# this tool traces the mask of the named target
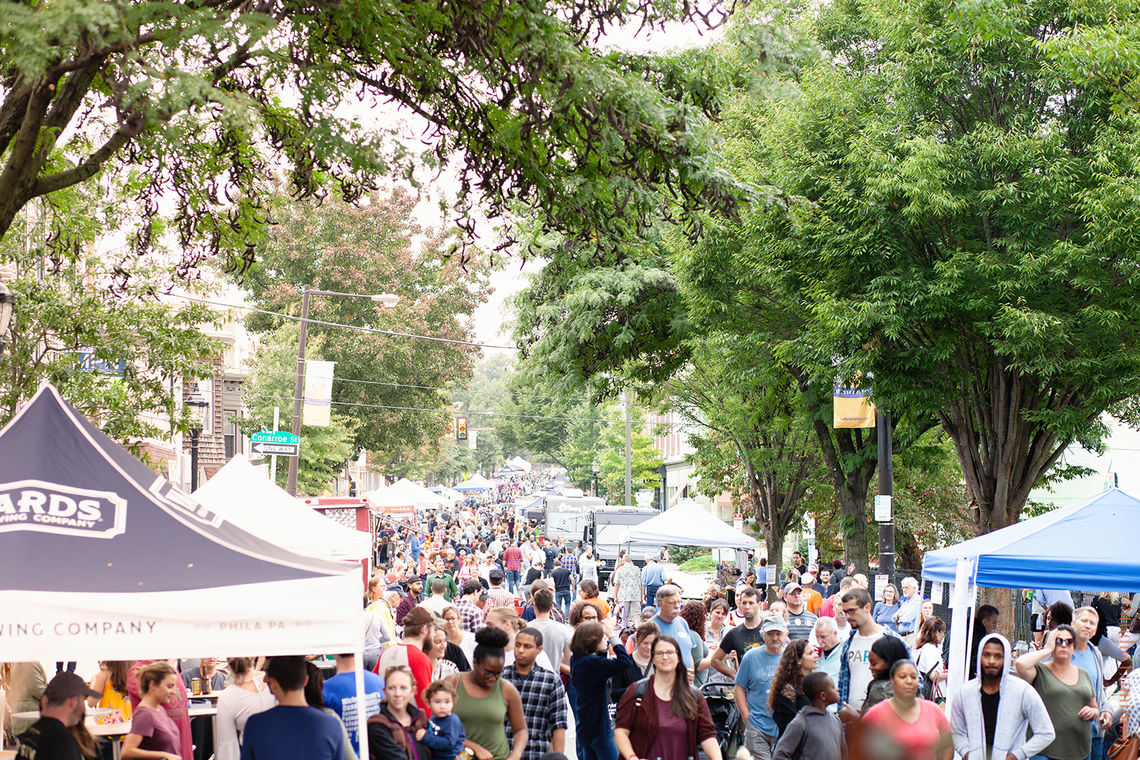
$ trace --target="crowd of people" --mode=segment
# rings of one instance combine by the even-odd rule
[[[378,536],[375,573],[367,584],[363,695],[357,696],[357,661],[352,653],[337,654],[331,672],[302,657],[184,661],[105,662],[89,683],[63,668],[49,683],[33,662],[7,667],[5,683],[40,678],[39,721],[20,727],[20,758],[93,758],[101,749],[83,729],[84,705],[112,708],[131,728],[119,742],[119,757],[168,760],[355,759],[363,730],[372,760],[547,760],[573,754],[580,760],[721,760],[738,722],[741,751],[755,760],[867,758],[893,760],[1005,759],[1104,760],[1107,739],[1120,733],[1107,687],[1122,686],[1134,633],[1118,594],[1076,607],[1066,594],[1042,593],[1035,610],[1040,635],[1020,657],[997,631],[998,610],[980,607],[971,639],[974,671],[947,713],[943,698],[947,677],[947,628],[913,577],[873,598],[866,577],[837,561],[820,569],[796,554],[780,583],[768,587],[766,568],[720,567],[704,598],[686,600],[659,556],[619,558],[603,594],[595,554],[575,540],[549,540],[502,505],[485,502],[449,515],[432,515],[421,528],[395,524]],[[219,691],[212,737],[204,737],[187,716],[188,687],[193,679]]]

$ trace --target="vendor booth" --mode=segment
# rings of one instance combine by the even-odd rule
[[[755,539],[724,523],[691,499],[684,499],[675,506],[629,529],[628,539],[631,544],[648,545],[710,547],[723,547],[754,551],[756,544]]]
[[[0,632],[5,660],[128,660],[203,655],[256,655],[361,652],[366,621],[362,615],[359,566],[296,554],[239,527],[217,511],[178,490],[91,424],[47,385],[0,432]]]
[[[1140,555],[1136,543],[1136,527],[1140,520],[1140,500],[1114,488],[1070,505],[958,544],[925,553],[923,579],[953,584],[950,600],[952,615],[948,700],[952,699],[963,683],[969,645],[969,620],[979,587],[1026,589],[1053,589],[1092,588],[1103,591],[1130,591],[1140,588]]]
[[[452,490],[461,492],[489,490],[496,487],[493,483],[481,475],[477,474],[470,478],[452,487]]]
[[[371,552],[371,536],[368,532],[347,527],[314,510],[273,483],[243,455],[237,454],[193,494],[194,498],[237,526],[281,547],[302,555],[325,559],[357,561],[367,559]]]

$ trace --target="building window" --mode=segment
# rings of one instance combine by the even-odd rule
[[[238,453],[242,453],[242,446],[243,440],[237,424],[239,416],[237,410],[225,409],[223,413],[224,417],[224,424],[223,428],[224,436],[224,450],[226,462]]]

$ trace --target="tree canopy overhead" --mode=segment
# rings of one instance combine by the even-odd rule
[[[935,416],[954,444],[965,477],[975,530],[985,532],[1016,521],[1030,491],[1072,441],[1097,438],[1100,413],[1140,391],[1140,281],[1137,277],[1138,122],[1110,81],[1075,76],[1074,43],[1116,25],[1135,30],[1138,9],[1132,4],[1060,1],[933,4],[916,0],[845,0],[820,9],[814,27],[817,41],[829,54],[797,78],[795,97],[767,103],[743,102],[739,114],[729,117],[738,165],[756,170],[753,179],[780,188],[789,203],[753,208],[743,224],[723,224],[724,246],[708,249],[694,268],[705,283],[750,278],[748,307],[773,325],[786,327],[781,353],[826,368],[839,356],[842,377],[872,376],[878,402],[896,412]],[[1130,47],[1123,46],[1115,63],[1135,73]],[[741,309],[736,297],[719,305],[726,311]],[[787,320],[787,301],[805,305]]]
[[[731,211],[735,185],[713,163],[700,112],[715,109],[714,89],[700,84],[707,73],[692,58],[654,59],[595,50],[592,44],[602,32],[624,22],[658,26],[669,21],[723,18],[720,7],[646,0],[536,0],[525,2],[331,0],[182,1],[26,0],[0,6],[0,236],[28,201],[89,180],[104,169],[119,172],[113,185],[139,214],[132,245],[141,252],[168,229],[158,218],[172,198],[169,222],[182,250],[185,271],[216,257],[230,267],[249,264],[267,223],[267,198],[285,174],[296,196],[322,195],[330,186],[351,202],[367,192],[385,175],[411,177],[418,158],[437,168],[459,157],[459,221],[473,233],[467,210],[500,215],[515,201],[535,210],[545,226],[600,246],[636,230],[667,197],[688,209],[701,204]],[[394,125],[372,115],[385,104],[394,104],[427,123],[425,156],[413,156],[393,134]]]

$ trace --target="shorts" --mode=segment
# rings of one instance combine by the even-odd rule
[[[744,744],[751,756],[752,760],[772,760],[778,736],[769,736],[763,733],[749,723],[745,726]]]
[[[1031,623],[1032,631],[1036,633],[1045,631],[1045,614],[1041,613],[1034,613],[1031,617]]]

